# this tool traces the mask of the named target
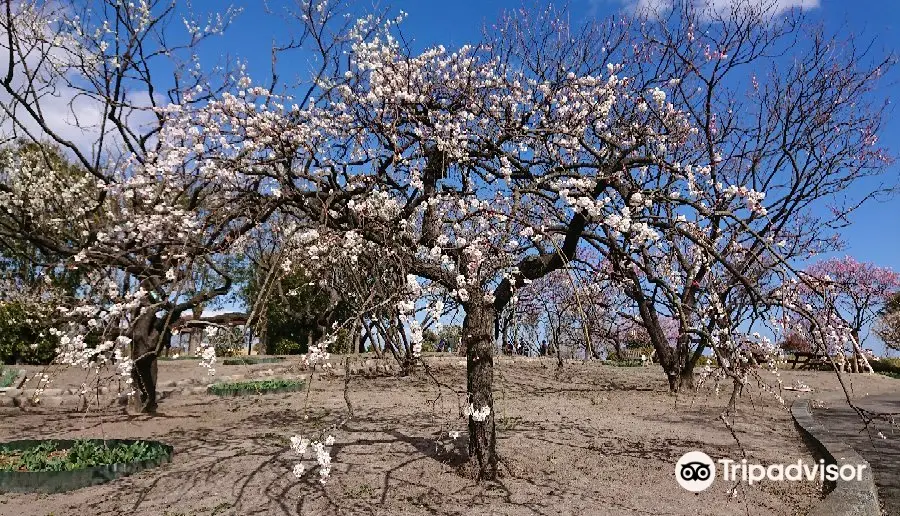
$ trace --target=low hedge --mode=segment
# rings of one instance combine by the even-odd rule
[[[900,358],[881,358],[877,360],[869,359],[869,362],[875,372],[900,374]]]
[[[249,365],[271,363],[282,361],[285,358],[276,356],[252,357],[245,357],[229,358],[223,360],[223,365]]]
[[[603,363],[606,365],[617,367],[639,367],[643,365],[643,362],[639,360],[626,359],[624,360],[608,360]]]
[[[0,492],[27,492],[56,493],[104,483],[170,461],[173,451],[172,447],[156,441],[82,439],[78,440],[20,440],[0,444]]]
[[[261,394],[270,394],[290,392],[296,392],[302,390],[305,384],[302,380],[273,379],[271,380],[243,381],[244,382],[225,382],[213,384],[208,387],[207,393],[220,396],[239,396]]]

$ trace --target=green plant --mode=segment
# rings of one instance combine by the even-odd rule
[[[4,368],[1,364],[0,366],[0,388],[4,388],[9,387],[13,384],[18,376],[18,371],[8,368]]]
[[[208,341],[215,349],[216,356],[221,357],[232,357],[239,353],[244,347],[244,333],[241,328],[235,327],[226,327],[212,326],[205,329],[205,333]]]
[[[328,351],[333,354],[347,354],[351,352],[353,343],[348,330],[343,328],[337,332],[335,340],[328,347]]]
[[[50,363],[56,355],[57,342],[56,338],[52,337],[45,326],[41,321],[46,319],[46,314],[41,314],[41,307],[27,306],[21,303],[0,303],[0,363],[11,364],[21,363],[41,365]]]
[[[299,390],[305,383],[301,380],[275,379],[269,380],[244,381],[240,382],[224,382],[213,384],[208,387],[209,394],[222,395],[262,394],[267,392],[278,391]]]
[[[344,493],[346,497],[352,499],[367,498],[375,495],[375,490],[369,485],[364,483],[359,485],[355,487],[348,487]]]
[[[873,371],[892,378],[900,379],[900,358],[887,358],[871,359],[870,357],[869,362],[872,367]]]
[[[119,443],[108,446],[101,441],[89,440],[77,440],[65,449],[57,441],[45,441],[27,449],[17,449],[7,446],[0,446],[0,471],[44,472],[49,471],[69,471],[103,465],[117,464],[159,459],[168,453],[165,447],[158,444],[141,441],[130,443]]]
[[[276,355],[292,355],[303,354],[307,352],[308,348],[307,344],[296,341],[289,338],[279,338],[272,342],[269,350]]]
[[[260,320],[262,326],[257,329],[259,334],[265,334],[265,353],[271,355],[305,354],[308,350],[308,343],[317,341],[325,336],[323,329],[348,320],[352,315],[349,304],[333,296],[334,290],[320,284],[317,279],[303,270],[296,270],[280,279],[265,300],[264,315]],[[266,275],[261,275],[251,267],[246,272],[249,276],[240,294],[247,304],[255,306],[262,286],[259,280]],[[333,353],[343,353],[344,343],[337,343],[337,348],[333,347],[329,351]],[[350,348],[348,339],[346,349]]]

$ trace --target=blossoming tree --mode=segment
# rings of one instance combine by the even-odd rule
[[[83,364],[113,360],[126,372],[133,365],[120,357],[129,342],[143,410],[155,408],[155,359],[173,318],[231,289],[231,278],[221,263],[251,239],[277,211],[287,230],[284,251],[269,267],[281,271],[325,269],[331,264],[374,264],[383,273],[381,293],[357,304],[355,321],[370,317],[392,320],[383,336],[404,342],[414,357],[420,354],[426,321],[440,321],[448,298],[465,312],[461,342],[466,351],[469,454],[477,479],[494,479],[498,471],[492,385],[497,318],[527,283],[569,267],[585,247],[598,254],[596,265],[631,298],[675,392],[705,346],[713,349],[720,367],[739,385],[747,379],[741,323],[763,316],[776,298],[768,285],[773,270],[791,273],[789,260],[829,240],[813,207],[840,193],[858,177],[880,172],[888,159],[876,143],[881,112],[866,103],[881,65],[868,66],[857,52],[837,52],[833,40],[812,37],[803,60],[785,66],[768,55],[791,50],[799,18],[776,18],[750,0],[729,11],[697,12],[692,3],[649,17],[571,27],[557,11],[522,12],[502,18],[482,44],[450,50],[440,45],[415,53],[404,43],[396,21],[370,16],[348,24],[337,5],[326,1],[298,3],[298,41],[281,49],[287,53],[308,42],[318,67],[297,92],[276,85],[277,72],[264,88],[239,71],[213,84],[189,66],[178,69],[169,101],[157,102],[148,62],[169,52],[150,28],[170,10],[110,0],[83,17],[26,7],[4,18],[9,51],[24,58],[9,62],[2,103],[17,137],[49,138],[70,152],[80,170],[77,181],[38,160],[12,159],[0,191],[6,210],[0,233],[30,242],[59,257],[58,265],[85,269],[85,283],[61,313],[67,321],[59,330],[65,362]],[[89,91],[104,109],[91,158],[48,121],[39,92],[60,84]],[[302,456],[312,445],[325,476],[329,473],[328,442],[298,440],[291,445]],[[200,266],[213,271],[220,281],[199,292],[185,286]],[[188,19],[188,57],[193,44],[227,24],[227,17],[204,30]],[[126,121],[127,113],[151,106],[150,128],[140,131]],[[36,75],[19,66],[35,51],[48,73]],[[144,105],[127,94],[134,79],[148,88]],[[670,347],[662,321],[676,320],[680,335]],[[328,337],[310,350],[310,363],[327,357]],[[122,29],[102,23],[104,8],[126,22]]]
[[[855,372],[863,368],[872,371],[862,351],[863,336],[862,332],[874,322],[893,296],[900,288],[900,274],[887,267],[881,267],[869,262],[860,262],[848,255],[842,258],[833,258],[815,263],[804,270],[805,278],[809,285],[805,288],[816,290],[824,295],[813,295],[814,298],[823,297],[826,301],[824,308],[814,302],[809,304],[814,308],[835,311],[845,323],[851,337],[850,348],[853,358],[850,362],[851,370]],[[801,296],[801,301],[809,302],[809,295]],[[843,355],[844,349],[837,349]]]
[[[693,385],[693,366],[705,350],[713,348],[724,370],[740,362],[750,341],[771,351],[771,342],[739,331],[753,324],[770,325],[768,310],[780,302],[773,285],[796,275],[792,264],[813,254],[836,248],[836,229],[845,224],[849,214],[876,191],[847,188],[885,171],[892,158],[878,142],[884,105],[875,88],[891,60],[858,49],[851,40],[827,35],[820,28],[808,39],[801,33],[805,18],[800,11],[781,13],[774,2],[742,1],[723,5],[685,2],[659,4],[659,8],[642,13],[645,22],[618,54],[633,55],[624,71],[643,87],[670,85],[669,102],[686,115],[694,131],[687,145],[667,148],[668,160],[678,164],[686,181],[654,184],[653,196],[682,196],[684,202],[640,204],[647,196],[632,204],[632,219],[642,220],[662,237],[640,246],[609,228],[589,239],[605,253],[629,294],[636,300],[673,390]],[[670,349],[658,324],[660,314],[678,319],[682,328],[676,346]]]
[[[227,75],[220,79],[196,69],[196,47],[203,39],[221,32],[230,21],[231,13],[212,17],[204,29],[193,18],[185,18],[186,33],[179,43],[170,42],[169,20],[175,17],[173,5],[160,2],[6,2],[0,18],[4,74],[0,82],[0,112],[6,116],[1,126],[6,138],[30,143],[5,152],[0,187],[0,233],[7,241],[26,242],[40,250],[44,259],[42,274],[48,276],[56,269],[77,269],[83,273],[77,289],[60,302],[56,332],[61,344],[57,361],[88,367],[112,363],[139,388],[141,410],[155,410],[155,360],[167,337],[169,325],[182,313],[229,290],[232,281],[220,265],[222,257],[240,242],[240,237],[273,211],[273,203],[260,201],[261,183],[251,176],[233,173],[242,168],[241,156],[229,156],[197,141],[190,127],[170,123],[216,94],[218,88],[233,82]],[[201,290],[186,287],[198,267],[213,271],[217,279]]]
[[[671,198],[642,193],[650,182],[672,183],[686,179],[685,171],[666,160],[664,148],[685,143],[691,131],[684,115],[667,102],[663,89],[636,87],[630,79],[619,75],[621,65],[607,63],[600,45],[614,25],[592,25],[574,45],[567,40],[541,46],[538,31],[527,35],[527,46],[543,54],[538,58],[519,51],[523,41],[505,37],[482,47],[463,47],[453,53],[440,46],[412,55],[400,43],[391,22],[374,27],[372,18],[361,20],[350,33],[347,61],[326,60],[334,65],[331,75],[319,81],[320,93],[307,104],[288,107],[265,88],[250,88],[207,104],[204,117],[219,121],[217,127],[228,127],[241,155],[255,154],[257,168],[279,183],[278,196],[314,228],[299,257],[310,261],[316,254],[361,252],[371,244],[408,275],[408,300],[397,304],[415,347],[421,343],[421,324],[411,315],[423,290],[443,290],[465,310],[462,344],[467,350],[469,449],[479,479],[497,475],[492,387],[495,320],[519,286],[563,267],[574,257],[585,233],[607,227],[626,233],[637,243],[659,237],[646,223],[632,219],[630,206],[671,202]],[[548,15],[542,19],[542,30],[557,34],[559,19]]]
[[[204,116],[229,129],[236,153],[256,156],[256,168],[279,185],[277,195],[313,229],[300,259],[341,251],[353,256],[372,244],[408,277],[407,300],[397,304],[415,347],[421,340],[421,324],[413,315],[421,290],[442,290],[464,309],[463,346],[467,349],[469,448],[479,478],[493,478],[497,473],[492,388],[495,320],[522,285],[566,266],[585,242],[607,260],[636,303],[674,391],[687,376],[703,347],[713,347],[722,368],[732,373],[737,386],[746,379],[741,357],[748,337],[736,333],[746,313],[755,318],[771,299],[755,285],[755,278],[788,262],[776,243],[791,238],[790,249],[810,250],[809,241],[824,241],[811,206],[836,194],[856,178],[881,171],[887,159],[874,140],[880,114],[848,100],[848,91],[867,92],[881,69],[867,68],[857,55],[836,53],[828,40],[813,39],[809,60],[760,80],[753,74],[776,64],[766,57],[796,36],[797,18],[777,18],[748,1],[743,8],[709,18],[688,6],[666,19],[644,19],[635,24],[588,24],[578,33],[550,10],[530,19],[528,13],[503,19],[485,45],[450,51],[440,46],[415,54],[403,45],[393,22],[360,19],[340,45],[328,46],[316,95],[292,107],[263,87],[248,88],[206,105]],[[670,348],[659,323],[662,316],[673,317],[681,325],[677,346]],[[757,100],[739,110],[739,97],[756,94]],[[831,131],[836,125],[855,127],[849,134]],[[735,83],[731,78],[745,71],[751,80]],[[792,119],[797,109],[811,115]]]

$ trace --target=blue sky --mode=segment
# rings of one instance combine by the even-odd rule
[[[439,43],[451,48],[478,40],[483,27],[492,23],[503,10],[541,4],[520,0],[457,0],[453,2],[410,0],[396,0],[388,2],[362,0],[357,2],[361,13],[372,6],[387,8],[394,12],[405,11],[408,15],[402,26],[404,33],[419,49]],[[812,20],[822,20],[827,28],[841,34],[852,33],[864,41],[875,39],[876,48],[900,53],[900,2],[889,0],[868,0],[864,2],[850,2],[842,0],[780,0],[781,4],[815,5],[806,9]],[[852,218],[854,223],[843,235],[848,247],[847,252],[862,260],[871,261],[900,270],[900,196],[885,201],[869,203]],[[269,70],[269,50],[272,39],[284,34],[273,33],[272,21],[263,11],[259,2],[253,0],[234,4],[244,7],[244,11],[223,41],[210,48],[211,53],[238,55],[249,60],[250,75],[265,77]],[[593,16],[605,17],[629,8],[629,3],[623,0],[572,0],[569,4],[573,18]],[[900,109],[888,118],[881,140],[896,154],[900,154]],[[900,166],[894,166],[889,173],[895,179],[900,172]],[[899,69],[894,71],[894,81],[900,80]],[[298,63],[298,72],[306,67]]]
[[[364,0],[355,2],[361,14],[373,7],[395,13],[403,9],[408,15],[402,26],[405,36],[419,49],[438,44],[452,48],[478,40],[483,27],[492,23],[503,10],[537,6],[544,3],[527,0],[457,0],[453,2],[410,0],[396,0],[389,2]],[[900,52],[900,2],[888,0],[871,0],[863,2],[850,2],[842,0],[778,0],[779,5],[803,5],[812,21],[822,21],[828,30],[840,34],[852,34],[867,42],[874,39],[876,49],[889,52]],[[900,195],[893,198],[867,204],[854,215],[852,226],[843,231],[848,253],[859,259],[900,270]],[[244,11],[224,38],[214,42],[203,57],[212,60],[226,54],[247,59],[252,77],[267,77],[270,65],[269,54],[272,38],[283,39],[284,33],[264,12],[258,0],[235,1]],[[630,8],[638,1],[645,2],[654,0],[572,0],[568,3],[574,23],[580,17],[605,17]],[[880,140],[897,156],[900,152],[900,110],[895,110],[888,119]],[[308,65],[298,55],[295,63],[281,63],[282,67],[302,73]],[[896,181],[900,168],[897,164],[889,170],[887,180]],[[884,85],[895,92],[900,69],[894,69],[892,83]],[[880,348],[873,339],[866,344]]]

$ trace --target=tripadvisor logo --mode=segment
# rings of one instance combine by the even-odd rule
[[[719,459],[715,461],[705,453],[698,451],[685,453],[677,462],[675,468],[676,481],[685,489],[692,492],[699,492],[708,488],[715,480],[717,469],[721,472],[724,481],[744,481],[751,485],[762,480],[777,481],[825,481],[834,482],[838,480],[846,481],[861,480],[867,464],[851,465],[825,464],[824,459],[812,464],[804,464],[802,460],[788,464],[775,464],[767,466],[759,464],[751,464],[745,459],[738,461],[727,459]]]

